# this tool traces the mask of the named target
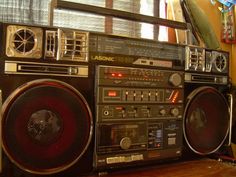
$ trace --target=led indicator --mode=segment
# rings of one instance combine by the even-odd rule
[[[173,103],[175,103],[178,97],[179,93],[179,91],[176,91],[173,95],[171,101]]]
[[[111,73],[111,76],[114,77],[123,77],[123,74],[121,73]]]
[[[108,91],[108,96],[112,97],[116,97],[117,96],[117,92],[115,91]]]
[[[125,108],[118,106],[120,107],[116,107],[116,110],[123,110]]]

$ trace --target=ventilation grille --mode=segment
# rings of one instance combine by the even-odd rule
[[[191,47],[186,47],[186,70],[195,71],[205,71],[205,50],[203,48]]]
[[[228,63],[228,58],[224,54],[219,52],[213,51],[212,53],[214,66],[216,70],[217,71],[221,73],[225,71],[226,69],[227,71]]]
[[[229,54],[226,52],[221,51],[217,51],[207,50],[206,53],[206,71],[209,72],[226,74],[228,73],[229,59]]]
[[[216,57],[215,62],[215,66],[218,71],[221,72],[225,69],[227,64],[226,63],[226,58],[222,55],[220,55]]]
[[[65,30],[59,29],[58,32],[58,54],[57,59],[60,60],[64,60],[83,61],[88,61],[88,34],[89,33],[85,32],[70,30]]]
[[[35,40],[35,36],[33,32],[31,30],[27,29],[22,29],[18,31],[14,34],[14,36],[12,41],[14,44],[14,49],[20,53],[22,53],[24,55],[31,51],[34,47],[36,42]]]
[[[9,57],[30,58],[41,58],[42,56],[42,40],[43,32],[41,28],[24,26],[10,25],[7,28],[6,50],[6,55]]]
[[[45,48],[45,57],[48,58],[56,58],[57,50],[57,45],[58,47],[57,42],[58,44],[57,35],[57,31],[51,31],[47,30],[46,33]]]

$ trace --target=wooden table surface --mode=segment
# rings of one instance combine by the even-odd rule
[[[236,164],[229,163],[223,162],[217,160],[209,159],[200,159],[196,160],[195,160],[179,162],[167,164],[158,165],[149,167],[145,167],[128,170],[122,170],[105,174],[104,173],[104,177],[236,177]],[[94,176],[89,176],[91,177],[95,177],[100,175],[92,175]]]

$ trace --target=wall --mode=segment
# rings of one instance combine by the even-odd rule
[[[217,36],[219,41],[220,41],[221,31],[221,13],[218,9],[219,4],[216,4],[214,7],[211,3],[210,0],[195,0],[204,11],[209,18],[209,20],[211,23]],[[221,42],[221,49],[225,50],[230,52],[230,75],[232,79],[233,84],[236,85],[236,69],[232,69],[235,67],[236,67],[236,54],[234,53],[236,50],[236,45],[226,44]]]

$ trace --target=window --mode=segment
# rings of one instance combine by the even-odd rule
[[[168,41],[168,27],[162,26],[159,27],[159,31],[158,40],[161,41]],[[166,0],[160,0],[160,8],[159,17],[162,18],[166,19],[167,17],[166,7],[167,8]]]
[[[48,4],[49,0],[1,0],[0,3],[0,21],[9,22],[27,23],[34,24],[44,25],[48,23]]]
[[[69,10],[55,9],[54,12],[54,16],[53,25],[59,27],[65,27],[86,30],[91,31],[104,32],[112,34],[125,36],[132,37],[165,40],[167,40],[167,28],[151,24],[136,22],[123,19],[109,17],[93,14]],[[41,25],[49,25],[49,13],[48,9],[51,1],[49,0],[0,0],[0,21],[14,22],[34,24]],[[65,0],[68,1],[82,3],[103,7],[116,9],[126,11],[133,13],[138,13],[151,16],[159,16],[165,19],[166,15],[166,5],[165,0],[95,0]]]
[[[154,14],[153,0],[141,0],[140,3],[140,13],[146,15],[153,16]],[[143,38],[154,39],[154,26],[153,24],[141,23],[141,37]],[[151,4],[152,6],[149,5]]]

